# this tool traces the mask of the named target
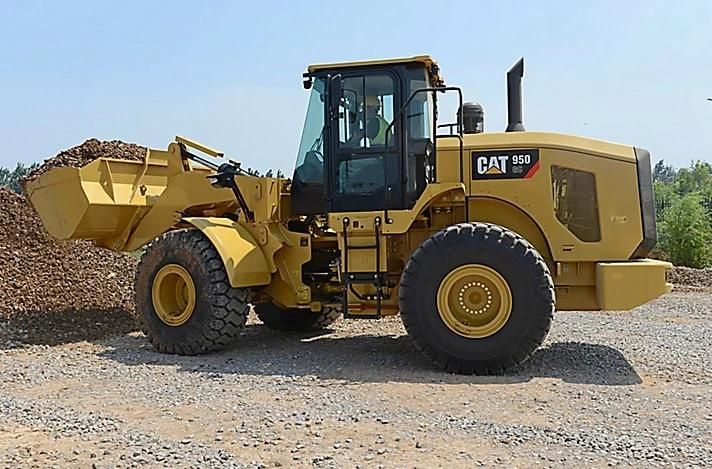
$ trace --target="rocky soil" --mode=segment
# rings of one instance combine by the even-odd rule
[[[0,349],[0,466],[191,467],[468,467],[487,465],[561,467],[596,466],[712,465],[712,296],[708,293],[673,293],[629,313],[558,313],[546,344],[524,366],[502,377],[466,377],[437,372],[413,347],[398,318],[381,321],[340,321],[322,334],[274,334],[252,318],[236,346],[219,354],[197,357],[162,356],[149,348],[140,332],[99,339],[71,340]]]
[[[712,268],[698,269],[683,267],[675,267],[671,272],[669,281],[676,285],[677,289],[697,291],[712,290]]]
[[[75,167],[80,167],[85,165],[100,157],[107,157],[132,160],[143,160],[147,148],[136,144],[123,142],[118,140],[104,141],[92,138],[81,144],[63,151],[57,155],[46,160],[35,170],[25,178],[25,181],[33,180],[53,168],[66,166]]]
[[[26,199],[22,196],[0,187],[0,286],[0,341],[57,342],[71,338],[100,337],[135,330],[135,322],[131,315],[133,311],[133,275],[137,260],[127,255],[97,248],[87,241],[57,241],[45,232],[38,217]],[[113,157],[137,160],[143,158],[146,149],[138,145],[116,141],[103,142],[95,139],[90,139],[47,160],[25,180],[32,180],[51,168],[62,166],[81,166],[99,157]],[[7,328],[2,325],[12,324],[12,337],[8,336]]]
[[[136,260],[129,256],[94,247],[91,243],[84,241],[56,241],[43,230],[39,219],[25,198],[0,188],[0,205],[3,215],[0,219],[0,297],[0,321],[12,321],[19,330],[32,331],[26,339],[44,341],[51,337],[64,335],[93,328],[99,332],[107,323],[111,324],[109,333],[114,333],[116,326],[114,319],[103,322],[102,318],[126,317],[133,311],[132,282]],[[85,316],[95,318],[80,328],[78,323],[67,328],[67,323],[75,323]],[[134,326],[124,323],[118,329],[123,330]]]

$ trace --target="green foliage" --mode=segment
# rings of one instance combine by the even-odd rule
[[[22,163],[18,163],[13,171],[6,168],[0,167],[0,187],[6,187],[15,192],[20,194],[22,190],[21,185],[22,178],[38,167],[37,163],[26,165]]]
[[[665,164],[662,159],[654,166],[653,174],[657,213],[658,237],[659,241],[651,256],[670,261],[676,264],[694,267],[700,267],[712,264],[712,228],[712,164],[705,161],[693,161],[689,167],[677,169]]]
[[[707,192],[712,191],[712,164],[702,161],[696,161],[688,168],[681,168],[677,173],[674,182],[675,191],[680,195],[684,195]]]
[[[662,181],[654,181],[653,186],[656,199],[659,200],[671,201],[673,199],[677,197],[677,193],[674,188],[673,184],[661,182]]]
[[[676,174],[676,171],[674,167],[670,165],[665,165],[664,160],[660,160],[655,164],[653,171],[653,179],[656,183],[660,183],[667,184],[674,182]]]
[[[674,264],[679,265],[699,268],[709,266],[712,262],[712,227],[708,216],[700,202],[699,196],[693,195],[685,195],[675,199],[665,212],[659,224],[659,242],[661,250],[665,253]]]

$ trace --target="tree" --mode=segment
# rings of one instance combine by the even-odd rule
[[[8,168],[0,167],[0,187],[5,187],[10,185],[10,178],[11,172]]]
[[[674,182],[676,192],[681,195],[693,194],[710,191],[712,190],[712,165],[704,161],[694,161],[689,168],[681,168],[678,172]]]
[[[677,172],[673,166],[669,165],[665,165],[664,160],[659,160],[654,167],[652,176],[654,181],[666,184],[674,182]]]
[[[712,261],[712,227],[698,196],[688,195],[675,199],[663,215],[660,227],[660,246],[667,254],[672,262],[677,265],[700,268],[710,265]]]
[[[274,170],[270,169],[264,174],[264,177],[275,178],[273,177],[280,178],[284,178],[284,174],[281,170],[277,170],[276,174],[275,176]]]
[[[18,193],[22,192],[21,182],[22,178],[37,168],[39,164],[35,163],[26,166],[24,163],[18,163],[13,171],[9,170],[10,169],[0,167],[0,187],[6,187],[14,192]]]
[[[248,168],[244,171],[249,175],[257,177],[266,177],[270,178],[274,177],[279,178],[283,178],[285,177],[284,173],[280,170],[276,170],[276,177],[275,175],[275,171],[272,169],[267,170],[264,174],[261,174],[260,171],[252,168]]]

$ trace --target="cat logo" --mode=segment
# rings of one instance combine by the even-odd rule
[[[472,151],[472,175],[473,179],[528,179],[534,176],[538,172],[539,166],[539,149],[524,149],[520,150],[482,151]]]
[[[487,156],[483,155],[476,158],[476,167],[477,173],[484,175],[484,174],[491,175],[501,175],[507,172],[508,155],[492,156]]]

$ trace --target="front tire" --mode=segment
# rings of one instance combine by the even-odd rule
[[[135,300],[137,308],[144,320],[144,331],[152,345],[160,352],[184,355],[193,355],[220,350],[233,343],[244,325],[249,311],[247,290],[231,287],[221,258],[208,238],[198,230],[191,229],[167,232],[148,245],[137,268],[135,279]]]
[[[424,242],[413,254],[402,274],[399,300],[403,322],[416,347],[441,368],[461,374],[498,374],[527,360],[543,342],[549,330],[555,306],[555,298],[553,281],[544,260],[526,240],[517,234],[500,226],[484,223],[463,223],[442,230]]]
[[[309,309],[292,308],[286,309],[281,308],[269,302],[254,304],[254,310],[259,319],[270,329],[282,331],[310,331],[324,329],[336,321],[341,314],[341,310],[339,308],[324,306],[322,310],[318,312],[314,312]]]

